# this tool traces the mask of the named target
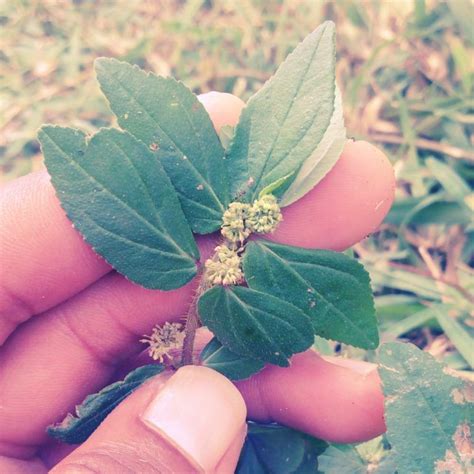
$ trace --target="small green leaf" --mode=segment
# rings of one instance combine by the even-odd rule
[[[235,128],[234,126],[228,125],[222,125],[218,133],[219,139],[224,150],[230,149],[229,148],[231,143],[234,136]]]
[[[437,305],[433,307],[436,313],[436,317],[441,327],[452,343],[469,365],[470,367],[474,369],[474,342],[472,336],[467,331],[467,330],[455,316],[449,313],[454,310],[449,307],[442,307],[441,305]],[[457,313],[455,309],[454,311],[455,315]]]
[[[240,118],[228,157],[230,171],[232,175],[232,195],[237,196],[245,194],[244,199],[250,202],[254,200],[262,189],[291,173],[297,173],[305,162],[312,157],[324,135],[333,115],[335,98],[335,30],[333,22],[325,22],[299,44],[280,67],[276,73],[249,101]]]
[[[355,448],[355,447],[349,444],[334,444],[329,446],[319,458],[318,461],[320,472],[324,474],[368,474],[367,466],[364,462]]]
[[[235,286],[224,287],[216,286],[205,293],[199,298],[198,307],[201,320],[215,335],[223,345],[231,351],[239,355],[283,366],[289,366],[288,358],[295,353],[301,352],[310,347],[314,340],[310,320],[301,310],[289,303],[278,298],[245,287]]]
[[[385,220],[385,222],[398,226],[412,224],[420,226],[433,224],[450,225],[460,224],[467,225],[471,222],[471,214],[468,207],[465,204],[461,205],[458,201],[449,200],[445,193],[437,193],[422,197],[416,197],[401,199],[395,202]]]
[[[428,168],[436,179],[438,180],[449,195],[457,200],[461,205],[465,205],[465,198],[471,193],[471,189],[464,179],[459,176],[454,169],[441,161],[434,158],[428,158],[425,162]]]
[[[244,255],[243,266],[246,280],[250,288],[275,296],[295,305],[307,314],[311,319],[315,334],[325,338],[331,339],[367,349],[374,349],[378,344],[378,333],[373,300],[368,273],[364,269],[357,261],[340,253],[323,250],[312,250],[286,246],[259,239],[248,244]]]
[[[221,373],[232,380],[241,380],[247,378],[263,369],[265,364],[261,361],[245,357],[235,354],[225,347],[214,337],[205,347],[202,351],[200,356],[202,364],[207,367],[211,368]]]
[[[316,149],[307,159],[303,164],[296,177],[289,188],[283,195],[280,201],[280,206],[284,207],[289,205],[301,198],[318,184],[332,168],[339,158],[347,141],[343,115],[343,110],[341,93],[336,85],[335,92],[335,104],[333,114],[329,125],[322,139]]]
[[[474,467],[472,456],[471,419],[473,411],[472,398],[473,385],[462,379],[449,375],[446,369],[431,356],[410,344],[390,343],[382,346],[379,356],[380,366],[379,372],[382,380],[385,397],[385,417],[387,425],[387,438],[391,445],[398,472],[403,473],[415,472],[424,474],[452,472],[465,473],[471,472]]]
[[[209,116],[195,95],[181,83],[172,78],[160,77],[114,59],[100,58],[95,63],[98,79],[102,90],[107,98],[120,126],[145,143],[158,156],[178,193],[186,216],[194,232],[205,235],[220,228],[223,213],[229,204],[229,189],[226,165],[224,159],[224,152]]]
[[[291,172],[291,173],[278,179],[261,190],[258,196],[259,199],[266,195],[271,194],[278,197],[283,189],[283,193],[293,178],[295,173]]]
[[[173,187],[157,159],[143,144],[127,133],[112,129],[103,129],[91,138],[87,145],[84,133],[68,128],[44,126],[39,133],[46,165],[59,198],[68,216],[89,243],[118,271],[131,280],[147,288],[168,290],[180,287],[192,279],[197,273],[196,263],[199,253]]]
[[[384,447],[384,442],[382,437],[378,437],[368,441],[357,445],[345,444],[330,444],[328,448],[318,458],[319,471],[324,474],[396,474],[396,468],[393,462],[392,455],[390,451]]]
[[[406,313],[399,316],[397,320],[389,323],[384,328],[384,332],[394,338],[399,337],[415,329],[426,325],[437,316],[437,310],[448,308],[448,306],[434,304],[427,308],[417,311],[412,314],[405,316]]]
[[[247,436],[235,474],[313,474],[318,472],[318,456],[328,447],[326,442],[289,428],[275,424],[266,425],[249,422]]]
[[[76,406],[76,415],[69,414],[62,422],[47,428],[48,434],[68,444],[76,444],[84,442],[97,428],[108,415],[117,406],[134,391],[148,379],[161,373],[165,368],[161,365],[150,364],[136,369],[129,373],[123,381],[116,382],[106,387],[99,392],[86,397],[81,405]]]

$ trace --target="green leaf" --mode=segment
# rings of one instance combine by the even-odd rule
[[[473,8],[472,3],[468,0],[454,0],[456,1],[446,2],[446,4],[451,11],[452,14],[462,33],[462,36],[465,40],[470,46],[474,46],[474,32],[472,26],[472,22]]]
[[[123,381],[116,382],[106,387],[99,392],[86,397],[81,405],[76,406],[76,415],[69,414],[62,422],[47,428],[47,432],[51,436],[69,444],[76,444],[84,442],[98,427],[107,416],[126,398],[149,378],[159,374],[165,369],[162,365],[150,364],[136,369],[129,373]]]
[[[249,422],[247,436],[236,471],[237,474],[297,474],[313,474],[318,472],[318,456],[327,448],[327,443],[300,432],[275,424],[266,425]]]
[[[447,297],[461,307],[465,306],[469,307],[469,304],[464,296],[454,287],[447,285],[441,288],[432,277],[421,275],[409,270],[403,270],[389,265],[384,261],[379,261],[375,263],[366,260],[365,266],[370,273],[372,284],[380,288],[384,287],[411,293],[423,298],[437,301]]]
[[[369,441],[355,445],[345,444],[331,444],[318,459],[320,473],[329,474],[395,474],[396,468],[393,462],[391,452],[384,447],[384,441],[382,437],[378,437]]]
[[[335,104],[333,114],[329,125],[323,137],[315,151],[306,160],[289,188],[283,195],[280,201],[280,207],[288,206],[302,197],[312,189],[332,168],[339,158],[347,141],[343,115],[343,110],[341,93],[336,85],[335,92]]]
[[[262,189],[289,174],[298,172],[304,163],[312,158],[329,125],[334,110],[335,94],[335,30],[333,22],[326,22],[305,38],[287,58],[272,78],[251,98],[243,111],[228,155],[229,169],[232,175],[232,192],[235,197],[245,194],[244,200],[253,201]]]
[[[310,317],[315,334],[325,338],[331,339],[367,349],[372,349],[378,346],[378,333],[373,300],[368,274],[357,261],[340,253],[324,250],[312,250],[286,246],[259,239],[248,244],[243,261],[244,274],[250,288],[278,297],[298,307]]]
[[[434,309],[436,313],[436,317],[441,327],[452,343],[469,365],[472,368],[474,368],[474,342],[472,337],[458,320],[455,315],[450,314],[450,310],[453,311],[453,307],[445,307],[435,306]],[[454,314],[458,313],[454,309]]]
[[[230,125],[222,125],[218,133],[218,136],[222,146],[225,150],[229,149],[231,143],[234,135],[235,129],[235,127]]]
[[[310,347],[314,340],[310,320],[301,310],[289,303],[278,298],[245,287],[235,286],[216,286],[202,295],[198,302],[198,308],[201,320],[215,335],[222,344],[231,351],[239,355],[283,366],[289,366],[288,358],[295,353],[301,352]]]
[[[465,205],[465,199],[471,192],[471,190],[467,183],[449,166],[439,160],[432,158],[428,158],[425,162],[427,166],[433,175],[441,184],[450,196],[456,199],[461,205]]]
[[[213,369],[221,373],[232,380],[241,380],[247,378],[263,369],[265,364],[261,361],[242,356],[235,354],[225,347],[214,337],[205,347],[202,351],[200,356],[202,365]]]
[[[259,199],[266,195],[271,194],[277,197],[281,194],[281,190],[285,191],[287,189],[288,185],[294,177],[294,172],[289,173],[289,174],[278,179],[274,182],[268,185],[261,190],[258,196]]]
[[[416,312],[408,316],[399,318],[399,320],[386,325],[384,332],[395,338],[407,333],[415,329],[428,324],[432,320],[436,318],[438,309],[444,309],[445,305],[440,305],[434,304],[434,305],[425,309]]]
[[[318,459],[319,469],[321,473],[328,474],[367,474],[367,466],[360,456],[356,449],[351,445],[337,444],[339,445],[330,445]]]
[[[118,271],[131,280],[145,287],[166,290],[181,287],[196,275],[196,261],[199,257],[199,253],[175,192],[166,174],[157,159],[143,144],[127,133],[112,129],[103,129],[91,138],[87,145],[84,133],[68,128],[44,126],[39,133],[46,165],[59,199],[68,216],[90,244],[101,255]]]
[[[114,59],[100,58],[95,63],[98,78],[103,92],[107,98],[120,126],[145,143],[159,158],[179,195],[184,212],[194,232],[201,234],[207,234],[220,228],[222,216],[229,203],[229,192],[227,172],[224,157],[224,152],[209,116],[195,95],[181,83],[172,78],[159,77],[123,62]]]
[[[444,367],[436,362],[433,357],[410,344],[390,343],[382,346],[379,356],[380,366],[379,372],[382,380],[385,397],[385,417],[387,425],[387,437],[392,447],[395,462],[400,473],[409,473],[413,472],[430,474],[434,472],[448,472],[465,473],[472,472],[474,466],[471,454],[472,444],[470,433],[472,410],[472,391],[474,387],[461,379],[450,375]]]
[[[456,201],[450,201],[443,194],[439,193],[422,197],[418,197],[402,199],[395,202],[385,220],[385,222],[398,226],[403,225],[405,226],[412,223],[418,225],[427,225],[431,224],[452,225],[458,224],[467,225],[471,222],[471,216],[469,210],[466,205],[461,205]]]

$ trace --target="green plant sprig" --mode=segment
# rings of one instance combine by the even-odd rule
[[[58,197],[70,220],[90,245],[124,276],[143,287],[165,291],[180,288],[197,276],[201,279],[188,313],[184,333],[179,323],[164,324],[145,338],[152,358],[160,364],[145,365],[129,373],[125,378],[86,398],[63,422],[47,429],[49,434],[68,443],[81,443],[116,406],[147,379],[176,364],[174,354],[182,350],[181,364],[200,363],[234,380],[244,379],[261,370],[267,363],[288,367],[291,356],[312,346],[315,335],[365,349],[376,349],[379,340],[369,276],[357,260],[337,252],[280,245],[262,238],[276,229],[282,219],[281,209],[301,198],[319,182],[335,164],[346,142],[341,96],[335,84],[334,25],[328,21],[315,30],[291,53],[275,74],[248,102],[231,138],[227,130],[221,142],[204,107],[190,90],[174,79],[155,76],[118,60],[101,58],[95,64],[99,83],[122,130],[104,128],[91,137],[71,128],[44,125],[39,134],[45,161]],[[387,437],[395,450],[387,457],[387,468],[401,472],[444,470],[448,465],[466,473],[473,465],[464,448],[470,435],[469,402],[472,391],[462,380],[445,373],[428,355],[406,344],[385,344],[380,353],[380,371],[386,397]],[[357,465],[361,460],[352,446],[340,448],[277,425],[251,425],[236,472],[314,472],[319,465],[324,472],[339,472],[351,454]],[[221,232],[221,241],[212,256],[203,263],[193,235]],[[201,352],[199,361],[193,360],[194,336],[199,325],[206,325],[215,335]],[[424,406],[422,424],[412,415]],[[377,457],[385,453],[379,439]]]
[[[201,273],[202,280],[189,312],[183,354],[183,362],[191,363],[194,334],[200,324],[206,325],[225,349],[241,358],[258,362],[287,366],[292,355],[311,346],[316,335],[368,349],[378,346],[378,335],[368,275],[357,261],[335,252],[299,248],[275,244],[257,237],[273,232],[282,219],[281,208],[297,200],[319,182],[336,162],[346,139],[339,94],[335,86],[335,57],[334,24],[326,22],[309,35],[289,56],[270,80],[247,103],[227,149],[223,147],[207,113],[194,94],[173,78],[159,77],[113,59],[97,59],[96,70],[100,85],[122,129],[102,129],[91,137],[70,128],[43,126],[39,133],[46,164],[56,191],[67,214],[84,237],[115,269],[131,280],[147,288],[165,290],[179,288]],[[211,258],[203,263],[192,233],[207,234],[221,231],[222,241]],[[154,337],[153,354],[161,354]]]

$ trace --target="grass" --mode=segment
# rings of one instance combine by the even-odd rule
[[[398,180],[396,203],[379,232],[353,247],[372,275],[383,342],[399,338],[412,341],[455,369],[468,372],[473,366],[474,317],[472,313],[474,228],[472,224],[474,165],[473,139],[474,119],[474,94],[472,4],[467,0],[452,0],[448,2],[395,0],[382,2],[341,0],[332,2],[308,0],[176,1],[106,0],[101,2],[53,0],[11,0],[0,5],[0,166],[3,182],[43,167],[35,130],[44,122],[67,124],[90,131],[111,123],[112,117],[98,89],[91,65],[97,56],[111,56],[138,64],[157,73],[174,75],[198,92],[213,90],[228,91],[247,99],[270,75],[296,43],[325,19],[334,19],[338,32],[338,82],[343,92],[349,136],[368,139],[385,148],[392,161]],[[348,356],[372,357],[348,347],[335,349]],[[333,353],[334,345],[318,341],[319,349]]]

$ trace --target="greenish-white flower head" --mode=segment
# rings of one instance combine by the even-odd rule
[[[263,196],[254,202],[249,210],[247,219],[246,220],[246,226],[251,232],[260,233],[270,233],[276,230],[277,226],[282,220],[282,215],[276,197],[270,194]]]
[[[251,232],[246,226],[246,222],[250,208],[250,205],[245,203],[233,202],[229,206],[223,215],[223,222],[221,232],[224,238],[233,243],[243,242],[244,240],[248,238]]]
[[[242,243],[253,233],[270,233],[275,230],[282,219],[282,215],[276,197],[270,194],[262,196],[251,204],[236,202],[231,203],[223,216],[223,222],[221,232],[224,238],[228,241],[234,244]]]
[[[234,285],[242,282],[244,277],[241,265],[241,259],[236,250],[232,249],[225,245],[221,245],[216,247],[214,256],[206,261],[205,266],[205,278],[210,285]]]
[[[165,357],[171,357],[170,352],[174,350],[180,350],[182,347],[185,335],[183,325],[180,323],[171,323],[167,322],[162,326],[155,326],[152,331],[151,335],[145,337],[141,342],[147,343],[149,347],[148,351],[151,358],[160,362],[163,363]]]

